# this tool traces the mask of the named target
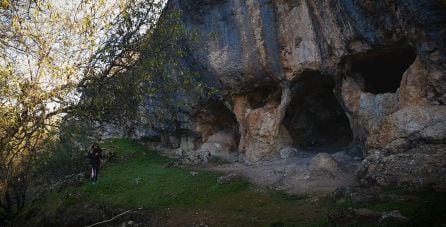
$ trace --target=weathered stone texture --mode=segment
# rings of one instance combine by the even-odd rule
[[[191,64],[199,65],[200,73],[217,78],[221,83],[226,105],[235,116],[239,130],[238,149],[244,160],[251,162],[270,159],[280,156],[279,151],[296,141],[296,134],[290,124],[297,125],[299,121],[285,121],[287,110],[298,110],[309,106],[297,106],[293,100],[308,94],[295,92],[292,87],[306,86],[301,78],[311,72],[329,79],[334,83],[334,94],[348,118],[353,136],[353,142],[362,146],[365,159],[360,174],[363,183],[421,185],[431,182],[445,182],[446,145],[446,6],[442,0],[421,1],[415,0],[378,1],[358,0],[288,0],[201,0],[169,0],[169,9],[177,8],[183,11],[183,20],[186,27],[197,32],[199,42],[191,45]],[[203,138],[207,138],[219,128],[202,133]]]

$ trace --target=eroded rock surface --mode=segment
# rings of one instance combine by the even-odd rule
[[[216,114],[205,115],[195,118],[196,128],[206,146],[210,146],[206,139],[219,131],[231,132],[235,139],[242,160],[252,163],[280,158],[280,150],[290,146],[300,147],[335,148],[354,144],[362,147],[364,160],[359,175],[363,184],[420,186],[429,183],[445,183],[446,169],[446,49],[446,4],[439,0],[426,1],[404,0],[393,1],[343,0],[338,1],[324,0],[275,1],[269,0],[170,0],[167,8],[182,10],[184,26],[198,33],[198,43],[190,44],[192,51],[187,60],[200,74],[215,78],[221,83],[222,104],[232,113],[236,121],[229,124],[218,124],[214,127],[206,122]]]

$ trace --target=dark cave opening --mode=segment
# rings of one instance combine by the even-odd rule
[[[292,90],[292,99],[285,115],[284,124],[293,140],[293,146],[306,149],[339,149],[348,146],[352,142],[353,137],[349,121],[333,92],[335,85],[334,79],[329,76],[325,76],[315,71],[304,73],[294,84]]]
[[[357,81],[361,85],[364,92],[368,92],[374,94],[395,93],[400,86],[403,74],[414,61],[416,57],[415,49],[407,47],[408,48],[401,48],[370,53],[364,55],[352,57],[351,64],[351,73]]]
[[[204,139],[216,133],[221,132],[227,133],[233,135],[235,142],[238,144],[240,137],[238,123],[236,117],[232,111],[225,105],[223,101],[219,100],[212,100],[202,106],[198,112],[195,116],[195,121],[197,122],[198,130],[203,138]]]

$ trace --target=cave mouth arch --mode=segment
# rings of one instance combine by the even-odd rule
[[[202,104],[199,109],[200,109],[195,115],[194,117],[196,124],[195,130],[197,130],[202,138],[203,142],[207,140],[207,138],[218,133],[224,133],[232,136],[237,146],[240,140],[239,126],[235,115],[225,104],[222,100],[218,100],[214,99]]]
[[[395,93],[400,86],[403,74],[413,63],[416,57],[415,49],[411,47],[404,47],[402,48],[397,48],[368,53],[351,57],[350,66],[350,72],[346,72],[353,76],[357,82],[361,85],[363,91],[374,94]]]
[[[324,75],[317,71],[309,71],[300,76],[298,80],[293,83],[291,102],[285,114],[284,125],[293,141],[293,146],[302,149],[332,149],[337,150],[349,146],[353,140],[353,134],[351,130],[350,123],[345,113],[334,94],[335,82],[333,77]]]

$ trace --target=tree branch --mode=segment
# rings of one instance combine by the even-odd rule
[[[119,214],[112,218],[108,220],[103,221],[95,223],[91,225],[85,226],[86,227],[91,227],[102,224],[110,222],[123,215],[130,212],[132,210],[128,210],[124,212],[120,214]]]

